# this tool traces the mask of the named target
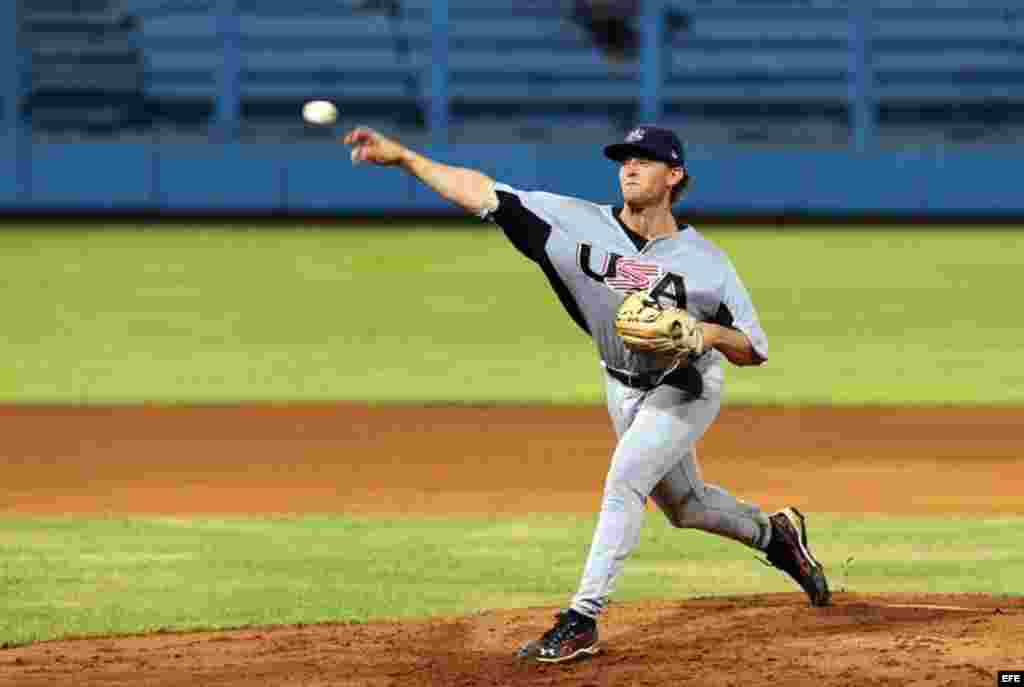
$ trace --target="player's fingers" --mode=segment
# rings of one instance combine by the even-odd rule
[[[373,131],[365,127],[359,127],[350,132],[345,138],[345,143],[351,145],[359,145],[370,141],[373,137]]]

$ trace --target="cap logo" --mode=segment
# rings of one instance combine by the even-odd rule
[[[676,160],[680,159],[679,158],[679,155],[677,151],[673,150],[672,149],[671,156],[672,158]]]
[[[636,143],[642,140],[646,135],[646,130],[642,128],[638,128],[633,130],[626,136],[625,141],[627,143]]]

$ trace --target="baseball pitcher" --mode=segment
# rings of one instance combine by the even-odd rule
[[[831,597],[824,571],[809,549],[804,516],[792,506],[770,515],[702,479],[695,446],[719,413],[723,389],[723,360],[742,366],[762,364],[768,357],[768,343],[749,294],[727,255],[690,225],[678,225],[671,209],[691,182],[681,142],[672,131],[646,125],[632,130],[623,142],[605,147],[605,156],[618,163],[623,205],[614,207],[544,192],[518,190],[474,170],[450,166],[427,158],[370,129],[358,127],[344,137],[353,161],[401,167],[454,204],[499,226],[517,250],[538,265],[572,320],[593,339],[603,367],[609,412],[618,440],[606,479],[599,519],[577,593],[549,631],[520,648],[518,656],[531,661],[560,662],[598,653],[598,619],[607,606],[625,562],[638,542],[647,498],[651,497],[674,527],[698,529],[738,541],[765,554],[767,561],[793,578],[807,594],[813,607],[829,605]]]

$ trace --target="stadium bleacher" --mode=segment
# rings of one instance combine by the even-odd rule
[[[144,93],[144,70],[141,53],[133,42],[134,28],[121,22],[122,16],[114,10],[109,0],[24,0],[23,32],[32,46],[32,87],[29,101],[35,126],[54,131],[77,130],[113,132],[129,126],[145,125],[147,118]]]
[[[676,0],[673,8],[687,15],[686,29],[667,35],[664,86],[665,121],[686,125],[692,141],[842,145],[848,142],[851,93],[851,27],[847,3],[840,0]],[[430,0],[404,0],[401,12],[359,10],[357,2],[309,0],[238,0],[241,16],[241,93],[245,132],[273,137],[310,134],[295,119],[298,103],[313,97],[338,100],[347,115],[416,135],[422,133],[430,90],[431,44]],[[609,61],[559,2],[496,0],[487,3],[450,1],[449,85],[453,139],[493,141],[551,137],[553,129],[580,139],[604,139],[633,120],[641,90],[637,63]],[[881,111],[881,144],[942,143],[1018,141],[1024,121],[1024,8],[983,0],[897,0],[875,9],[871,52],[873,96]],[[154,118],[201,128],[214,108],[221,41],[211,3],[135,0],[27,0],[27,23],[35,46],[35,102],[84,102],[108,92],[119,105],[111,123],[137,118],[140,101]]]

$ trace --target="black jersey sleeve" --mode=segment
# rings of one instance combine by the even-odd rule
[[[535,212],[528,208],[518,194],[507,190],[495,189],[499,202],[497,209],[489,213],[486,218],[500,227],[506,236],[519,252],[534,262],[542,262],[544,255],[544,248],[550,236],[552,226]]]
[[[570,316],[583,332],[589,335],[590,330],[585,318],[574,297],[555,267],[547,251],[548,245],[552,238],[553,223],[558,221],[560,203],[564,203],[565,198],[542,192],[523,192],[502,184],[497,184],[495,190],[499,202],[497,208],[485,214],[484,218],[499,226],[518,251],[537,264],[545,275],[559,300]]]

